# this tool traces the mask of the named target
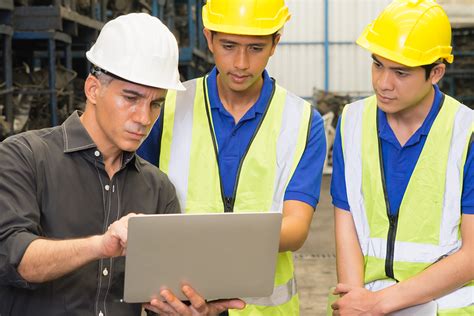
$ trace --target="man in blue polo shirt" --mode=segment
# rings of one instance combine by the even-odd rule
[[[474,188],[473,111],[440,91],[437,85],[445,73],[445,64],[453,61],[450,23],[443,9],[434,0],[394,0],[360,36],[357,43],[372,53],[372,80],[375,96],[346,105],[337,128],[333,157],[333,175],[331,189],[335,211],[338,284],[334,293],[342,296],[331,306],[335,315],[382,315],[409,308],[404,315],[474,315],[473,267],[474,253]]]
[[[274,292],[271,297],[246,299],[247,307],[241,313],[245,315],[299,315],[299,306],[291,252],[301,248],[307,236],[313,213],[319,198],[322,169],[325,156],[325,142],[322,118],[308,103],[277,85],[265,70],[268,60],[273,54],[281,36],[280,31],[290,16],[288,9],[283,0],[240,0],[236,1],[208,0],[203,9],[204,32],[210,50],[214,56],[216,66],[207,76],[186,82],[186,91],[182,93],[168,93],[164,110],[151,133],[138,152],[142,157],[158,165],[170,178],[176,187],[183,212],[283,212],[283,218]]]

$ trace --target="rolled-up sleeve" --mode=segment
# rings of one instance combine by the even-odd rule
[[[0,144],[0,284],[26,288],[35,287],[27,282],[18,274],[17,268],[29,244],[41,234],[39,226],[40,220],[40,211],[36,195],[37,189],[34,158],[32,151],[26,140],[21,137],[12,137]]]

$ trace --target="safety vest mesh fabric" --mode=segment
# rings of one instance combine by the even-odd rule
[[[168,91],[163,116],[163,127],[160,158],[160,169],[167,173],[170,179],[174,183],[181,206],[186,213],[199,212],[224,212],[223,194],[221,188],[218,162],[216,156],[217,147],[205,83],[206,78],[200,78],[183,83],[187,90],[182,92]],[[282,212],[284,192],[305,149],[311,118],[311,108],[310,104],[275,84],[275,90],[262,122],[245,155],[237,179],[233,212],[254,212],[259,211]],[[247,298],[248,307],[242,311],[231,311],[231,314],[248,315],[298,315],[299,306],[291,251],[278,254],[275,278],[275,287],[272,296],[265,298]]]
[[[463,180],[463,171],[470,139],[473,132],[473,111],[446,95],[443,104],[431,128],[408,184],[399,209],[393,256],[393,272],[396,280],[401,281],[414,276],[438,260],[459,250],[462,243],[460,239],[461,199]],[[392,285],[395,281],[387,277],[385,269],[386,262],[389,225],[380,164],[377,125],[377,110],[376,97],[374,96],[347,105],[344,109],[341,124],[341,136],[344,156],[347,196],[365,261],[365,281],[367,289],[376,290]],[[437,300],[440,313],[444,310],[474,308],[474,294],[471,282],[463,287]]]

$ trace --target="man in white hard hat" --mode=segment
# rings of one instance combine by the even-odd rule
[[[142,304],[128,304],[121,302],[123,291],[124,257],[127,240],[127,220],[136,212],[148,214],[180,212],[174,188],[166,176],[134,153],[158,116],[168,89],[182,90],[178,72],[178,48],[174,36],[158,19],[142,13],[122,16],[105,24],[95,45],[86,54],[93,67],[91,73],[86,79],[84,89],[87,100],[84,114],[74,112],[61,126],[23,133],[9,138],[0,145],[0,315],[141,315]],[[188,306],[177,300],[158,304],[159,311],[193,315],[205,315],[218,313],[229,307],[243,307],[243,302],[235,300],[207,303],[189,287],[184,287],[183,291],[192,303]],[[165,290],[164,297],[169,298]]]

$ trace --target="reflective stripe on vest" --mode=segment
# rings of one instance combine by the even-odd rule
[[[441,312],[444,309],[451,309],[466,306],[472,306],[473,302],[474,292],[474,286],[473,282],[471,282],[465,286],[458,289],[436,300],[438,308]],[[366,288],[371,291],[378,291],[387,287],[394,285],[396,282],[393,280],[386,279],[384,280],[379,280],[371,282],[365,285]]]
[[[177,93],[173,91],[168,91],[163,117],[163,127],[160,158],[160,169],[166,173],[175,186],[182,210],[186,212],[199,212],[205,210],[209,212],[223,212],[225,205],[221,187],[217,156],[218,147],[215,138],[211,112],[206,89],[206,78],[199,78],[185,83],[186,91]],[[234,196],[233,212],[249,212],[262,211],[281,212],[283,208],[283,201],[285,190],[305,149],[311,118],[311,107],[308,103],[275,84],[275,89],[269,105],[245,155],[239,169]],[[292,255],[290,251],[278,255],[275,279],[275,292],[271,297],[257,299],[262,306],[274,306],[275,302],[289,301],[297,290],[286,285],[294,283]]]
[[[404,280],[418,273],[439,259],[456,252],[462,246],[459,239],[461,214],[460,207],[464,165],[466,158],[468,145],[473,129],[473,111],[446,95],[445,100],[431,128],[404,195],[400,206],[393,250],[393,272],[397,280]],[[342,118],[341,126],[347,193],[348,199],[362,251],[365,257],[365,280],[367,288],[372,288],[374,283],[387,278],[385,266],[387,257],[389,224],[381,171],[376,120],[377,112],[376,97],[372,97],[356,102],[345,107]],[[468,285],[467,290],[459,290],[443,297],[440,302],[472,288]],[[461,298],[454,306],[459,307],[465,306]],[[471,295],[470,304],[474,301]]]

